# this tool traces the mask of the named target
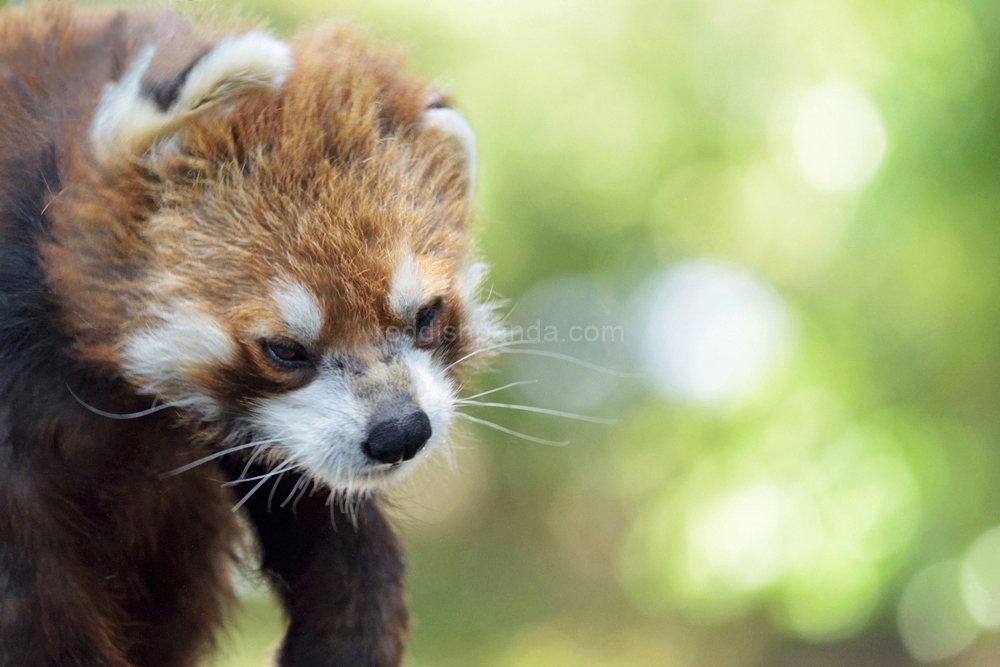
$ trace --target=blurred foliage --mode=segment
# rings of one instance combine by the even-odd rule
[[[659,384],[609,375],[554,360],[506,354],[486,386],[536,378],[540,383],[512,390],[513,401],[618,417],[611,427],[504,411],[474,413],[536,436],[571,441],[567,448],[545,447],[477,428],[460,437],[457,471],[430,469],[399,494],[399,521],[409,546],[410,594],[415,621],[410,667],[554,667],[896,665],[947,657],[956,665],[992,665],[1000,661],[1000,640],[951,609],[1000,596],[995,582],[960,563],[975,538],[1000,521],[1000,327],[1000,7],[995,0],[468,0],[255,0],[246,6],[286,34],[324,19],[349,17],[412,51],[412,70],[447,87],[477,132],[481,150],[477,229],[495,291],[517,303],[509,322],[528,327],[539,312],[565,326],[609,321],[624,327],[624,342],[553,347],[603,366],[648,371],[667,346],[644,323],[665,274],[693,259],[727,267],[776,297],[788,320],[787,340],[754,381],[716,401],[692,400]],[[218,665],[261,665],[282,624],[268,600],[252,596]],[[706,350],[707,371],[744,332],[737,326],[718,342],[689,332]]]

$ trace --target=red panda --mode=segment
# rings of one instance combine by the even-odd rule
[[[281,666],[398,666],[408,625],[400,548],[378,504],[378,492],[445,444],[461,378],[496,336],[491,311],[477,295],[483,274],[468,233],[476,154],[473,133],[441,92],[401,74],[400,58],[347,27],[316,28],[285,43],[260,30],[217,31],[165,10],[110,10],[49,4],[0,11],[0,667],[176,667],[194,665],[206,654],[233,598],[229,575],[246,524],[251,527],[263,571],[289,619],[277,659]]]

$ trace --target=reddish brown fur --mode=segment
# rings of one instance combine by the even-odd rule
[[[149,305],[194,301],[216,316],[241,348],[233,367],[206,369],[196,380],[225,405],[237,405],[248,391],[294,388],[295,379],[268,369],[256,340],[280,332],[273,305],[265,299],[275,279],[289,278],[311,289],[326,311],[319,345],[356,352],[390,326],[406,327],[386,306],[390,280],[402,254],[411,251],[444,303],[445,322],[460,331],[463,315],[455,277],[469,261],[467,175],[453,146],[417,123],[432,90],[400,74],[400,59],[345,27],[327,27],[301,35],[292,42],[295,66],[280,94],[256,93],[200,117],[185,128],[182,151],[97,169],[87,144],[87,126],[104,84],[119,79],[142,45],[158,44],[150,80],[165,80],[219,39],[168,12],[87,10],[48,5],[0,12],[0,180],[0,204],[0,244],[18,237],[12,220],[28,218],[16,178],[43,179],[37,248],[54,326],[38,324],[53,341],[51,359],[36,359],[30,341],[0,339],[20,361],[0,377],[0,666],[69,665],[193,665],[207,651],[231,595],[227,569],[241,532],[229,509],[235,499],[217,480],[240,473],[243,460],[207,464],[193,474],[162,478],[159,474],[198,456],[193,443],[213,443],[225,430],[168,410],[141,421],[109,421],[82,409],[66,388],[106,411],[130,412],[150,405],[121,379],[121,341],[149,323]],[[340,533],[330,525],[326,491],[304,499],[299,516],[266,512],[259,497],[246,506],[257,525],[263,557],[292,619],[282,665],[398,665],[407,622],[401,594],[401,568],[393,536],[371,501],[362,505],[354,532],[339,512]],[[448,360],[468,353],[470,341],[460,336],[447,345]],[[297,481],[293,477],[279,487],[279,498]]]
[[[454,151],[433,131],[420,131],[415,124],[432,90],[400,76],[398,58],[379,49],[350,29],[333,27],[306,34],[293,41],[296,66],[278,99],[264,94],[238,103],[231,115],[213,114],[192,126],[185,136],[186,154],[155,166],[156,183],[142,165],[111,176],[113,188],[86,164],[80,164],[80,188],[70,187],[51,203],[55,243],[44,248],[54,290],[67,305],[67,327],[82,358],[119,365],[113,347],[123,335],[146,325],[146,305],[184,298],[213,306],[234,329],[233,336],[249,345],[272,315],[273,306],[260,302],[279,273],[312,288],[329,314],[321,342],[349,348],[371,339],[381,325],[400,325],[385,308],[385,296],[401,250],[408,247],[421,258],[421,267],[448,295],[456,289],[448,281],[468,258],[466,178]],[[252,147],[267,146],[265,155],[247,154]],[[148,223],[151,202],[157,202],[157,217]],[[289,249],[286,255],[274,257],[274,245]],[[454,356],[465,351],[456,344]]]

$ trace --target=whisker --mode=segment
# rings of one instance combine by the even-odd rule
[[[569,444],[569,441],[554,441],[532,436],[512,430],[489,421],[472,416],[458,411],[457,415],[475,423],[480,424],[519,438],[540,444],[555,446],[564,446]]]
[[[337,530],[336,519],[336,507],[334,503],[334,497],[332,493],[327,500],[327,506],[329,509],[330,519],[331,525],[336,533]]]
[[[466,397],[459,399],[460,402],[470,400],[491,394],[499,392],[512,387],[530,384],[536,384],[539,380],[527,380],[523,381],[513,382],[503,386],[476,394],[472,396]]]
[[[443,370],[447,371],[466,360],[475,356],[515,345],[531,344],[536,342],[534,341],[526,341],[520,340],[518,341],[506,341],[472,351],[445,367]]]
[[[457,464],[454,451],[455,448],[452,442],[446,441],[443,447],[439,447],[436,451],[441,452],[441,454],[445,459],[449,472],[453,473],[457,471]]]
[[[308,482],[303,485],[302,489],[299,494],[293,502],[292,507],[293,515],[297,515],[297,506],[302,498],[310,488],[310,483]]]
[[[287,467],[277,469],[269,474],[264,476],[232,509],[231,511],[235,513],[242,505],[246,503],[249,499],[271,476],[284,472],[292,467],[296,467],[289,463]]]
[[[283,502],[278,506],[283,509],[291,500],[295,495],[299,488],[303,483],[305,479],[304,475],[297,480],[291,491]]]
[[[161,474],[159,478],[167,478],[185,472],[214,459],[220,458],[233,452],[269,443],[276,442],[276,440],[268,440],[266,441],[260,441],[252,442],[228,448],[201,458],[193,462],[167,472]]]
[[[271,512],[272,501],[277,488],[278,487],[286,471],[282,471],[278,476],[268,496],[267,507],[268,512]]]
[[[176,407],[176,404],[165,404],[149,408],[138,412],[121,414],[104,411],[88,404],[75,394],[67,383],[67,389],[73,398],[82,406],[94,414],[111,419],[122,420],[126,420],[140,418],[169,408]]]
[[[520,302],[515,302],[510,308],[503,316],[500,321],[503,322],[507,322],[516,310]],[[493,291],[491,286],[490,296],[492,297]]]
[[[644,376],[640,373],[632,373],[604,367],[600,366],[572,356],[561,353],[543,350],[527,349],[504,349],[500,351],[505,354],[522,354],[539,356],[557,359],[569,362],[594,371],[617,377],[626,378],[640,378]]]
[[[266,443],[260,443],[257,449],[255,449],[240,475],[235,481],[239,481],[244,479],[256,459],[266,448]]]
[[[250,477],[237,479],[223,483],[222,486],[229,487],[237,485],[241,483],[254,481],[262,479],[267,479],[279,473],[277,472],[284,472],[300,466],[297,464],[290,467],[286,464],[285,467],[280,467],[262,474]]]
[[[618,421],[614,419],[594,417],[539,407],[501,403],[472,401],[467,399],[455,402],[460,405],[471,406],[503,408],[548,415],[592,423],[599,424],[612,425]]]
[[[233,513],[237,512],[242,505],[246,503],[253,494],[264,484],[265,484],[268,478],[261,479],[231,510]]]

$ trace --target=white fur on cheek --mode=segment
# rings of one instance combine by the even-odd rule
[[[424,456],[445,440],[455,412],[455,396],[452,384],[446,375],[441,364],[428,352],[411,348],[402,352],[401,357],[410,374],[415,400],[428,416],[431,424],[432,437],[417,455]]]
[[[285,450],[289,459],[317,479],[321,480],[334,489],[351,491],[364,489],[364,479],[358,474],[370,464],[362,450],[362,444],[366,436],[367,410],[357,399],[344,378],[332,370],[324,369],[315,380],[305,387],[283,394],[260,399],[252,415],[252,424],[264,439],[272,439],[280,443],[275,447]]]
[[[198,411],[205,417],[211,417],[216,410],[214,401],[190,379],[192,374],[202,369],[222,367],[232,362],[236,353],[236,345],[229,336],[212,318],[193,309],[180,306],[154,313],[159,322],[126,338],[121,345],[125,374],[145,392],[163,397],[170,402]]]
[[[480,301],[480,293],[488,270],[485,264],[478,262],[469,262],[458,275],[458,291],[465,317],[466,333],[477,349],[491,346],[502,341],[504,336],[497,311],[497,304]]]
[[[303,342],[312,343],[318,339],[323,325],[324,315],[323,310],[314,294],[299,283],[278,283],[271,296],[277,305],[281,316],[290,334]]]

